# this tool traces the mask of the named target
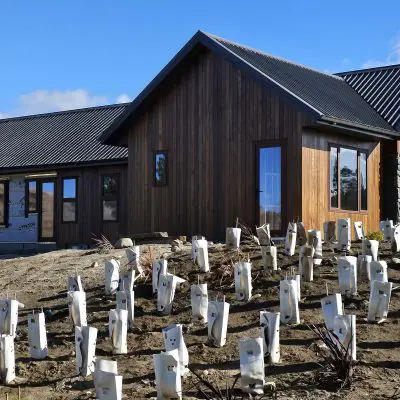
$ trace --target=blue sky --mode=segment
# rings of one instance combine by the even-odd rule
[[[134,98],[196,31],[200,29],[324,71],[333,72],[390,63],[400,63],[400,1],[393,0],[378,4],[374,1],[323,1],[319,0],[251,1],[141,1],[115,0],[21,1],[3,0],[0,5],[0,55],[0,116],[11,116],[68,109],[122,101]]]

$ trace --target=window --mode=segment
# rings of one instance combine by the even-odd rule
[[[8,200],[9,195],[8,190],[9,185],[8,181],[0,181],[0,225],[7,226],[8,224]]]
[[[62,222],[77,222],[77,178],[63,178],[63,184],[62,188],[63,192],[62,203]]]
[[[349,148],[335,146],[331,146],[330,151],[330,202],[331,208],[335,208],[348,211],[352,211],[367,210],[367,152]]]
[[[158,151],[154,153],[154,184],[157,186],[163,186],[167,184],[167,152],[165,151]]]
[[[102,182],[102,205],[103,221],[117,221],[118,217],[118,204],[119,182],[119,176],[116,174],[104,175]]]
[[[36,213],[37,211],[37,206],[38,202],[37,197],[37,181],[35,180],[29,180],[25,181],[25,216],[27,217],[29,213]]]

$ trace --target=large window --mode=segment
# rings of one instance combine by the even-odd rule
[[[102,181],[102,205],[103,221],[118,221],[118,210],[119,176],[116,174],[111,174],[109,175],[104,175]]]
[[[25,214],[26,218],[30,213],[36,213],[38,210],[38,202],[37,185],[37,181],[35,180],[26,180],[25,183]]]
[[[62,218],[63,222],[77,222],[77,178],[63,178],[63,186],[62,191],[63,189],[62,208]]]
[[[344,147],[335,146],[331,146],[330,151],[330,202],[331,208],[334,208],[349,211],[354,211],[367,210],[367,152]]]
[[[5,226],[9,225],[8,224],[8,181],[0,181],[0,225]]]
[[[165,151],[158,151],[154,153],[154,184],[157,186],[163,186],[167,184],[167,171],[168,161],[167,152]]]

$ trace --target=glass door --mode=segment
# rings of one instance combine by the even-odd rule
[[[42,180],[39,185],[39,241],[55,241],[55,180]]]
[[[270,146],[268,147],[258,147],[258,154],[259,190],[258,208],[259,210],[259,226],[268,223],[271,231],[282,231],[282,150],[281,146]]]

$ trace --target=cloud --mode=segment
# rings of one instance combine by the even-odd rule
[[[118,96],[116,100],[117,103],[127,103],[132,101],[132,97],[131,99],[127,94],[122,94]]]
[[[387,56],[384,60],[380,60],[370,59],[365,62],[362,64],[362,68],[372,68],[387,65],[400,63],[400,34],[398,34],[390,40],[389,45],[389,52]]]
[[[0,119],[15,116],[37,114],[83,108],[92,107],[102,105],[111,104],[107,96],[99,95],[94,95],[84,89],[75,89],[73,90],[37,90],[30,93],[19,95],[16,106],[13,110],[5,112],[0,112]],[[115,102],[120,103],[129,102],[132,100],[127,94],[123,93],[117,97]]]

